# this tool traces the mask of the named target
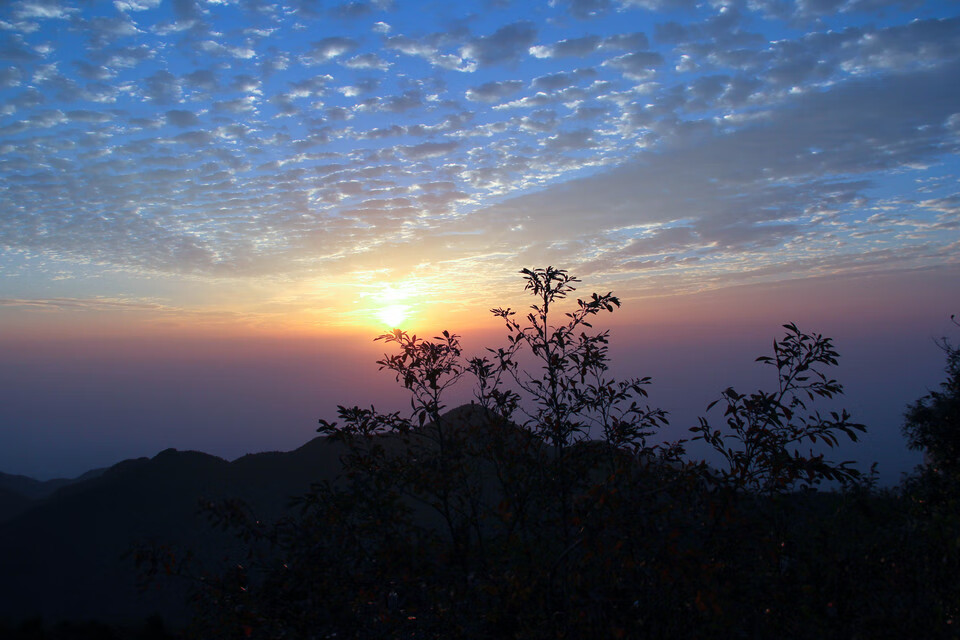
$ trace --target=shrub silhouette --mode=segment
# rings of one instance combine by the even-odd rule
[[[197,637],[514,638],[843,637],[917,635],[943,638],[956,611],[956,592],[938,567],[934,572],[912,559],[918,544],[927,563],[948,538],[916,533],[919,516],[901,508],[905,497],[876,491],[848,462],[830,462],[816,446],[832,446],[865,430],[844,411],[821,416],[814,403],[840,395],[843,387],[825,373],[839,358],[830,339],[784,324],[786,334],[760,362],[777,369],[776,388],[743,395],[729,387],[712,406],[724,407],[722,427],[703,417],[690,431],[714,448],[726,466],[718,468],[686,458],[684,440],[654,445],[650,436],[667,425],[666,412],[646,405],[650,378],[616,380],[609,376],[608,332],[594,330],[591,322],[621,305],[611,293],[578,300],[570,311],[556,313],[578,280],[562,269],[523,269],[526,289],[537,299],[521,322],[511,309],[492,309],[506,327],[506,345],[475,358],[464,358],[458,336],[445,331],[430,341],[397,330],[377,338],[396,351],[377,362],[411,393],[411,417],[359,407],[338,407],[338,422],[320,421],[319,432],[343,448],[340,478],[319,484],[295,501],[295,514],[267,527],[236,505],[219,505],[211,513],[250,543],[248,557],[222,575],[205,579],[193,632]],[[474,381],[475,403],[447,411],[444,394],[454,385]],[[935,577],[921,601],[903,594],[913,576]],[[812,488],[824,481],[834,481],[841,491],[821,494]]]
[[[946,356],[946,379],[940,386],[940,390],[931,392],[911,405],[906,413],[903,431],[911,449],[925,451],[932,471],[936,473],[956,474],[960,469],[960,348],[950,343],[945,337],[939,344]],[[960,326],[952,315],[951,320]]]
[[[856,442],[858,433],[866,430],[864,425],[852,422],[849,414],[844,410],[823,416],[817,411],[808,411],[808,403],[820,398],[829,399],[843,393],[842,385],[824,373],[823,368],[836,365],[839,357],[830,339],[817,334],[804,334],[793,323],[782,326],[788,332],[783,339],[774,343],[774,356],[760,356],[756,361],[776,367],[779,385],[772,391],[758,391],[745,396],[728,387],[708,409],[722,401],[727,432],[711,426],[706,418],[699,418],[699,425],[690,430],[699,435],[693,439],[706,441],[728,464],[721,472],[722,482],[735,488],[767,493],[782,492],[799,484],[811,486],[826,480],[845,482],[858,480],[860,472],[850,466],[851,462],[831,463],[823,453],[816,454],[809,450],[805,456],[800,446],[819,442],[829,447],[837,446],[841,434]]]

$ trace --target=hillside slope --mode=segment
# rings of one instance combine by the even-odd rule
[[[176,549],[189,549],[208,562],[228,561],[237,546],[229,533],[216,530],[198,508],[200,501],[237,498],[247,501],[257,513],[269,518],[281,515],[290,498],[306,491],[312,482],[335,475],[340,466],[338,447],[318,438],[292,452],[252,454],[231,462],[202,453],[169,449],[150,459],[142,458],[121,462],[97,476],[61,488],[44,500],[30,503],[14,492],[0,493],[0,507],[23,512],[0,525],[0,619],[15,620],[41,615],[47,620],[66,619],[136,620],[156,612],[173,621],[184,616],[186,585],[167,580],[144,594],[138,593],[135,566],[129,552],[141,544],[164,544]]]

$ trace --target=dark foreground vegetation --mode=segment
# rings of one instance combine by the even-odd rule
[[[865,430],[846,413],[817,407],[843,393],[829,373],[839,358],[830,339],[787,325],[772,353],[757,360],[770,371],[770,388],[748,393],[725,389],[684,441],[666,442],[657,435],[669,416],[647,404],[648,379],[613,380],[609,377],[607,332],[592,329],[593,319],[620,306],[610,293],[563,305],[576,280],[560,269],[522,271],[535,304],[522,320],[509,309],[492,310],[506,324],[507,344],[475,359],[464,358],[457,336],[446,332],[429,341],[398,330],[380,337],[393,352],[378,363],[411,393],[411,415],[341,407],[338,422],[320,421],[322,440],[339,453],[338,469],[300,496],[286,515],[269,521],[238,500],[209,502],[204,510],[235,542],[229,566],[202,570],[187,554],[158,546],[143,547],[136,555],[146,580],[181,580],[190,585],[195,614],[182,633],[195,638],[949,638],[960,636],[960,351],[944,340],[948,378],[941,388],[908,407],[904,431],[911,447],[925,450],[929,463],[896,489],[879,490],[871,477],[829,457],[832,446]],[[455,384],[474,384],[476,402],[448,412],[443,395]],[[692,459],[685,449],[696,440],[714,451],[710,464]]]

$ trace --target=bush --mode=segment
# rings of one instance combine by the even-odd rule
[[[209,584],[195,628],[198,637],[513,638],[602,637],[853,637],[858,629],[903,629],[870,602],[894,602],[902,579],[882,569],[880,552],[900,522],[876,517],[898,498],[876,496],[847,462],[832,462],[812,449],[864,431],[844,410],[822,416],[813,404],[842,394],[842,386],[825,373],[839,358],[830,340],[788,324],[772,355],[757,359],[777,369],[777,388],[744,395],[728,388],[715,405],[724,406],[724,425],[716,428],[705,417],[691,430],[715,449],[727,465],[719,469],[685,458],[684,441],[654,445],[650,436],[668,424],[666,413],[647,404],[649,377],[616,380],[609,376],[608,332],[593,330],[594,319],[621,306],[612,293],[577,300],[570,311],[556,312],[578,281],[562,269],[523,269],[522,273],[535,302],[521,322],[510,308],[491,310],[506,326],[506,345],[466,359],[457,336],[446,331],[429,341],[399,330],[377,338],[396,350],[377,362],[411,393],[411,417],[359,407],[338,407],[338,422],[320,421],[319,432],[344,447],[340,479],[317,485],[296,501],[297,513],[267,528],[233,508],[216,510],[258,549],[256,567],[235,567]],[[468,380],[475,382],[475,403],[449,411],[444,403],[447,390]],[[812,490],[823,480],[851,486],[847,493],[826,496]]]

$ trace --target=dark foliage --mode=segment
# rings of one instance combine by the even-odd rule
[[[52,624],[45,624],[42,618],[30,618],[15,625],[6,624],[0,621],[0,636],[5,640],[174,640],[177,636],[169,631],[160,617],[152,615],[142,623],[134,626],[128,625],[120,626],[92,620],[80,621],[62,621]]]
[[[960,469],[960,347],[955,346],[945,337],[939,344],[946,356],[946,379],[940,386],[939,391],[933,391],[910,406],[905,416],[904,433],[911,449],[924,451],[929,459],[931,470],[939,473],[956,474]]]
[[[856,442],[858,432],[865,432],[865,425],[852,422],[847,411],[831,412],[827,417],[808,409],[808,404],[818,399],[829,399],[842,394],[842,385],[825,374],[823,369],[837,364],[838,355],[830,339],[817,334],[804,334],[793,324],[786,324],[786,337],[773,345],[774,356],[760,356],[756,361],[776,367],[779,385],[772,391],[758,391],[745,396],[728,387],[722,394],[722,399],[708,405],[708,411],[722,400],[727,431],[712,427],[705,417],[691,431],[698,434],[694,439],[707,441],[728,465],[720,471],[722,482],[737,489],[769,494],[793,489],[798,484],[807,488],[826,480],[845,482],[857,480],[861,474],[850,466],[851,462],[832,463],[810,449],[805,454],[800,447],[819,442],[829,447],[837,446],[841,434]]]
[[[295,501],[296,513],[267,526],[237,502],[223,502],[209,507],[216,521],[235,530],[248,549],[227,571],[198,580],[198,613],[189,633],[198,638],[769,638],[954,637],[958,611],[958,516],[954,477],[941,473],[919,476],[898,491],[881,491],[847,462],[830,461],[825,453],[843,437],[855,440],[864,429],[843,410],[823,413],[816,404],[842,395],[842,386],[827,373],[839,357],[830,339],[784,324],[786,334],[760,362],[777,369],[776,387],[747,394],[728,388],[709,409],[724,408],[720,427],[705,417],[690,431],[717,451],[721,467],[687,459],[683,441],[655,445],[651,436],[668,423],[665,412],[647,405],[649,378],[614,380],[608,373],[608,333],[591,328],[595,318],[620,306],[616,296],[595,294],[558,317],[556,310],[578,281],[564,271],[549,267],[521,272],[536,302],[521,322],[511,309],[493,309],[507,329],[506,345],[471,359],[463,356],[458,336],[445,332],[430,341],[398,330],[378,338],[395,350],[377,363],[411,392],[411,417],[359,407],[339,407],[337,422],[321,421],[319,432],[342,449],[340,476],[320,482]],[[475,382],[476,402],[449,412],[443,393],[469,378]],[[907,433],[922,412],[943,410],[951,386],[912,407]],[[948,375],[956,374],[956,351],[950,351]],[[835,488],[828,493],[816,489],[825,481]]]
[[[911,566],[915,567],[916,588],[926,605],[941,619],[949,620],[953,626],[960,624],[960,538],[960,349],[945,338],[938,343],[946,355],[946,378],[937,391],[933,391],[907,408],[903,430],[910,448],[924,450],[926,463],[903,484],[903,496],[910,506],[910,536],[915,542],[915,555]]]

